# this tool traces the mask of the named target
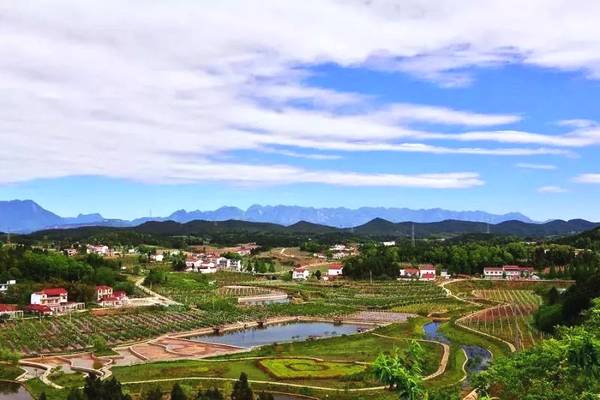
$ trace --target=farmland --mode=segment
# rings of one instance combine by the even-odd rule
[[[494,289],[475,289],[470,293],[476,298],[485,300],[498,304],[491,307],[473,313],[460,319],[459,323],[464,326],[502,339],[512,344],[518,349],[531,347],[543,339],[544,335],[532,326],[532,315],[538,308],[542,301],[541,297],[531,290],[521,290],[492,288]],[[506,287],[503,282],[502,287]]]

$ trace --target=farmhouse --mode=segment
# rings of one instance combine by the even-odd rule
[[[341,264],[333,264],[329,266],[327,275],[329,279],[334,278],[343,275],[343,265]]]
[[[0,304],[0,320],[3,319],[11,319],[22,318],[23,316],[23,311],[19,309],[16,305],[8,304]]]
[[[111,296],[113,295],[113,291],[112,287],[104,285],[99,285],[97,286],[96,287],[96,298],[98,302],[104,298],[104,297]]]
[[[436,279],[436,268],[432,265],[424,265],[417,268],[412,267],[408,268],[404,268],[400,270],[400,279],[418,279],[428,281],[432,281]]]
[[[127,305],[129,299],[127,295],[124,291],[116,291],[112,292],[112,287],[111,289],[111,294],[103,297],[99,300],[98,304],[104,307],[121,307]]]
[[[84,303],[72,302],[68,302],[68,293],[66,289],[62,288],[48,288],[41,291],[32,293],[31,296],[29,310],[36,313],[42,313],[46,316],[49,308],[50,312],[50,315],[60,314],[82,309],[85,307]]]
[[[164,255],[162,254],[154,254],[150,256],[150,260],[156,262],[163,262],[164,258]]]
[[[5,283],[1,283],[0,286],[0,292],[4,292],[8,291],[9,286],[17,284],[15,280],[9,280]]]
[[[528,279],[533,278],[534,269],[530,267],[525,267],[510,265],[507,265],[499,267],[488,267],[484,268],[484,277],[487,279],[506,279],[510,280],[521,279]]]
[[[87,253],[90,254],[95,254],[103,256],[106,256],[110,254],[110,250],[108,246],[104,245],[88,245],[87,248]]]
[[[293,271],[292,278],[295,280],[304,280],[308,279],[310,273],[309,272],[307,269],[301,267],[299,268],[295,268]]]

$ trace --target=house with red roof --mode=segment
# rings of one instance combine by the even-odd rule
[[[0,304],[0,319],[11,319],[22,318],[23,316],[23,311],[19,309],[17,305],[11,304]]]
[[[310,273],[307,268],[300,267],[293,270],[292,279],[297,280],[305,280],[309,278]]]
[[[427,264],[428,265],[423,265],[416,268],[414,267],[402,268],[400,271],[400,279],[416,279],[428,281],[432,281],[436,279],[436,270],[433,265]]]
[[[46,288],[40,291],[32,293],[30,300],[30,305],[35,307],[28,307],[28,310],[39,314],[48,315],[52,315],[84,309],[85,307],[84,303],[76,302],[68,302],[68,291],[63,288]],[[48,309],[50,310],[50,314],[48,314]]]
[[[97,285],[96,288],[96,297],[97,301],[99,301],[105,297],[114,295],[113,294],[113,288],[109,286],[105,285]]]
[[[327,275],[329,279],[335,278],[343,275],[343,265],[341,264],[331,264],[328,269],[328,273]]]

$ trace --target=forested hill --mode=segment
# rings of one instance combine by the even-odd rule
[[[577,248],[585,248],[600,251],[600,228],[596,228],[591,230],[575,235],[562,238],[557,241],[558,243],[563,244],[570,245]]]
[[[581,220],[563,221],[558,220],[542,224],[528,223],[517,221],[509,221],[494,225],[485,223],[450,220],[434,223],[394,223],[378,218],[363,225],[352,228],[341,229],[302,221],[290,226],[286,226],[270,223],[251,222],[235,220],[221,221],[209,221],[199,220],[183,223],[171,221],[157,222],[147,222],[136,227],[119,228],[105,227],[87,227],[68,229],[58,229],[39,231],[29,235],[21,236],[21,240],[87,240],[91,238],[116,243],[129,243],[133,244],[147,242],[157,238],[194,236],[206,238],[223,243],[234,242],[270,240],[276,238],[276,243],[293,245],[296,241],[312,237],[327,238],[334,241],[355,238],[395,239],[412,236],[413,230],[416,238],[450,238],[462,235],[503,235],[534,239],[574,235],[599,226],[598,224]]]

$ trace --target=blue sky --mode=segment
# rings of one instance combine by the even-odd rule
[[[533,1],[526,7],[507,7],[507,1],[453,3],[444,1],[429,5],[409,0],[396,7],[387,2],[261,2],[260,6],[246,2],[227,1],[213,5],[182,1],[169,4],[105,2],[41,1],[34,7],[22,5],[0,9],[4,24],[0,37],[0,199],[30,199],[63,216],[100,211],[105,217],[124,218],[168,214],[177,209],[213,209],[224,205],[281,204],[327,207],[377,206],[489,211],[499,213],[519,211],[537,220],[581,217],[600,221],[600,161],[597,155],[600,142],[600,57],[599,28],[586,18],[600,5],[558,1]]]

